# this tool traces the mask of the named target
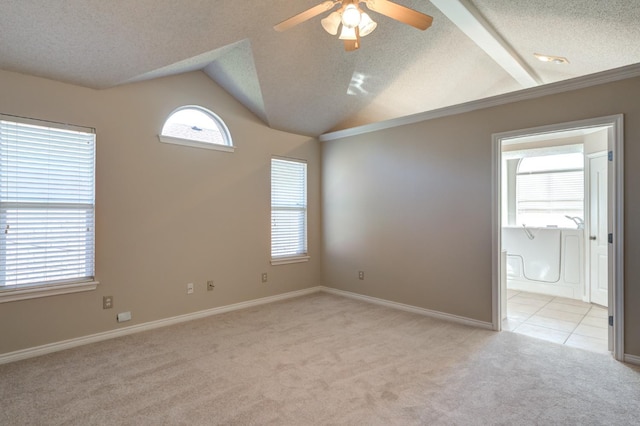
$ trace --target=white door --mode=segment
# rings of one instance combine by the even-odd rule
[[[607,156],[606,152],[589,158],[589,222],[588,226],[590,266],[589,276],[590,280],[590,296],[591,302],[604,306],[608,306],[608,226],[607,213],[608,209],[607,188]]]

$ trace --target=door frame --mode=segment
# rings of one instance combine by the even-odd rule
[[[501,253],[502,201],[501,186],[502,168],[501,157],[503,140],[519,137],[598,127],[610,127],[608,149],[613,158],[608,162],[609,176],[608,186],[609,224],[609,232],[613,234],[613,243],[609,245],[608,267],[613,297],[609,302],[609,311],[614,319],[613,326],[609,327],[609,340],[613,345],[612,355],[616,360],[624,361],[624,185],[623,176],[624,153],[623,149],[624,125],[624,114],[607,116],[498,133],[492,134],[492,319],[493,329],[499,332],[502,328],[502,309],[501,304],[502,292],[500,284],[501,276]]]

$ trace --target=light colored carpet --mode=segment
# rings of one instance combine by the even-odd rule
[[[640,423],[640,370],[613,360],[609,355],[592,353],[507,332],[499,333],[463,326],[328,294],[313,295],[220,315],[0,366],[0,425],[90,425],[113,424],[136,425],[281,425],[498,425],[558,424],[567,425],[619,425]]]

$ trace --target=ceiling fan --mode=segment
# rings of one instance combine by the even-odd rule
[[[342,28],[339,38],[344,41],[345,50],[352,51],[360,48],[360,38],[370,34],[378,25],[360,8],[360,4],[365,4],[368,9],[414,27],[421,30],[425,30],[432,24],[433,18],[430,16],[388,0],[328,0],[296,15],[274,26],[275,30],[281,32],[308,20],[332,9],[337,5],[341,7],[321,20],[322,27],[331,35],[336,35],[341,24]]]

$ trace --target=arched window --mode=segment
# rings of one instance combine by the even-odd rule
[[[215,114],[209,110],[202,107],[190,105],[181,107],[173,111],[165,122],[159,137],[161,142],[201,148],[233,152],[234,150],[230,133],[224,122]]]

